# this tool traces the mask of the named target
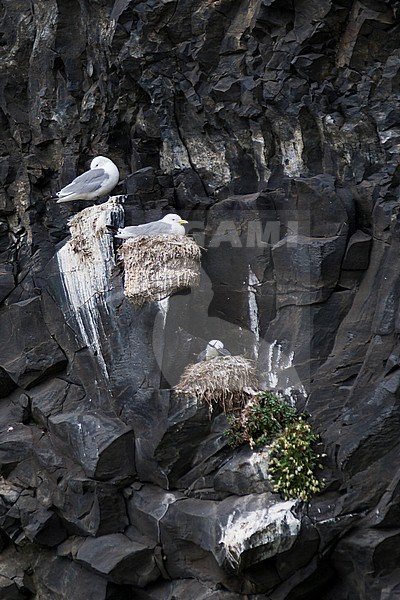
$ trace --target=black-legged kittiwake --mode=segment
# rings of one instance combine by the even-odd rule
[[[189,222],[183,219],[178,215],[170,213],[159,220],[135,226],[128,226],[123,228],[119,228],[115,236],[117,238],[122,239],[126,239],[137,236],[146,236],[164,234],[186,235],[184,225]]]
[[[90,170],[77,177],[69,184],[56,193],[56,197],[58,197],[57,203],[60,203],[77,200],[93,200],[101,196],[108,194],[117,184],[119,180],[119,171],[116,165],[108,158],[101,156],[97,156],[91,161]]]
[[[224,344],[219,340],[210,340],[207,345],[205,349],[197,355],[197,363],[205,360],[209,360],[218,356],[231,356],[230,352],[224,348]]]

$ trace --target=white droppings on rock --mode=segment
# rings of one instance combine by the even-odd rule
[[[232,175],[229,166],[229,162],[226,157],[226,146],[224,140],[212,140],[208,138],[197,136],[185,138],[185,144],[189,154],[191,163],[196,170],[207,171],[209,175],[208,185],[215,189],[220,187],[230,182],[232,178]]]
[[[253,124],[251,137],[252,141],[254,154],[259,168],[259,180],[262,182],[267,182],[271,174],[271,171],[268,167],[268,163],[266,159],[267,150],[264,136],[261,129],[255,124]]]
[[[162,149],[160,155],[160,168],[164,171],[169,172],[175,169],[183,169],[190,168],[190,162],[187,150],[178,136],[173,136],[170,132],[169,137],[163,140]]]
[[[277,387],[278,383],[278,376],[276,372],[273,358],[274,356],[274,348],[277,343],[277,339],[271,344],[269,345],[267,359],[267,375],[269,387],[273,389]]]
[[[158,508],[152,513],[157,523],[157,540],[161,543],[161,522],[164,517],[168,511],[171,504],[173,504],[177,499],[175,494],[166,492]]]
[[[300,176],[304,171],[304,165],[302,157],[304,146],[301,129],[298,126],[293,132],[293,137],[288,140],[282,140],[281,144],[282,162],[285,175],[293,177]]]
[[[304,397],[308,396],[293,364],[294,354],[293,350],[287,353],[283,351],[282,345],[276,340],[269,345],[267,356],[267,370],[266,374],[268,387],[271,389],[278,389],[294,401],[295,401],[295,393],[301,393]]]
[[[99,309],[109,312],[105,297],[106,292],[111,289],[111,276],[115,263],[113,244],[113,237],[108,233],[106,225],[116,221],[121,225],[123,221],[123,209],[119,201],[120,196],[110,198],[107,202],[99,205],[87,207],[71,219],[69,223],[71,235],[71,239],[57,252],[57,259],[65,295],[84,341],[96,357],[104,373],[108,377],[107,367],[102,353],[101,336],[99,325]]]
[[[158,305],[160,309],[160,311],[162,318],[162,329],[165,329],[167,316],[168,314],[170,300],[169,296],[157,302]]]
[[[154,322],[152,340],[154,355],[161,370],[162,368],[165,344],[165,335],[166,323],[169,309],[170,297],[168,296],[163,299],[155,302],[157,303],[159,309]]]
[[[290,549],[294,543],[299,533],[301,524],[291,511],[296,503],[292,501],[287,501],[268,506],[263,509],[250,512],[234,511],[222,532],[220,543],[225,547],[226,559],[235,570],[240,568],[243,553],[251,549],[259,548],[262,555],[258,557],[258,561],[267,559]]]
[[[255,472],[259,470],[265,473],[268,471],[269,464],[271,456],[271,446],[267,445],[262,448],[257,450],[253,450],[249,457],[248,457],[247,461],[249,465]]]
[[[249,264],[248,287],[248,299],[249,321],[250,329],[254,336],[254,343],[253,350],[254,358],[257,359],[258,355],[258,347],[260,338],[259,327],[259,321],[258,306],[256,298],[257,287],[259,286],[260,282]]]
[[[20,495],[21,491],[17,486],[14,486],[8,482],[0,475],[0,497],[5,500],[6,504],[14,504],[18,499]]]

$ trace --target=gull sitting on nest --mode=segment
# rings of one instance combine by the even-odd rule
[[[147,236],[164,234],[185,235],[185,229],[183,225],[189,223],[178,215],[170,213],[159,220],[135,226],[128,226],[123,228],[119,228],[115,236],[117,238],[122,239],[126,239],[138,236]]]
[[[91,161],[90,170],[77,177],[69,184],[56,193],[55,197],[59,198],[56,203],[60,203],[77,200],[93,200],[101,196],[106,195],[116,186],[119,180],[119,171],[116,165],[108,158],[101,156],[97,156]]]
[[[210,340],[204,350],[198,354],[197,359],[197,363],[206,360],[210,360],[218,356],[231,356],[231,354],[228,350],[224,348],[224,344],[219,340]]]

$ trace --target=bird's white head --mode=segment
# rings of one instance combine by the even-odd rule
[[[220,350],[224,348],[224,344],[219,340],[212,340],[208,342],[208,346],[212,346],[210,347],[217,349],[215,350]]]
[[[101,168],[106,169],[106,168],[111,166],[112,164],[114,167],[114,164],[109,158],[101,156],[97,156],[92,160],[90,165],[90,169]]]
[[[180,216],[176,214],[170,213],[165,216],[160,220],[169,224],[187,224],[188,222],[180,217]]]

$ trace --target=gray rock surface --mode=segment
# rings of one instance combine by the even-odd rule
[[[87,413],[67,413],[63,413],[49,418],[49,429],[50,435],[56,446],[60,446],[67,455],[82,466],[87,476],[102,480],[127,478],[135,474],[134,459],[134,442],[133,431],[116,418],[111,418],[95,412]],[[115,469],[115,464],[118,457],[118,469]]]
[[[132,528],[128,528],[126,535],[118,533],[92,538],[88,537],[83,539],[71,538],[65,543],[60,546],[58,551],[61,556],[67,556],[73,558],[77,563],[81,564],[119,584],[135,584],[141,587],[159,578],[159,571],[155,562],[154,553],[155,544],[142,535],[132,532]]]
[[[40,297],[35,297],[30,299],[13,303],[2,317],[2,326],[0,344],[0,363],[2,368],[17,385],[23,388],[29,387],[43,378],[63,369],[67,363],[65,355],[47,330],[41,307]],[[29,337],[25,334],[30,331]]]

